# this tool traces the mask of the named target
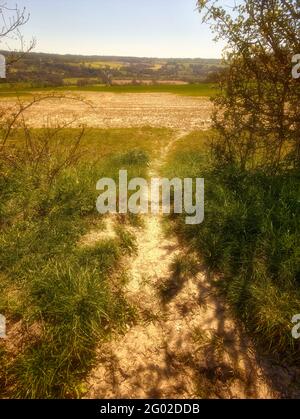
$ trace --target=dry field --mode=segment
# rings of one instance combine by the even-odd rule
[[[210,117],[212,105],[209,99],[202,97],[192,97],[163,93],[151,93],[125,94],[87,92],[76,96],[83,99],[86,103],[72,99],[74,94],[68,98],[47,100],[37,103],[26,112],[26,119],[29,126],[37,128],[54,123],[73,121],[72,126],[84,124],[90,127],[101,128],[139,127],[143,126],[164,127],[181,130],[204,129],[210,127]],[[0,106],[7,106],[8,99],[0,101]]]

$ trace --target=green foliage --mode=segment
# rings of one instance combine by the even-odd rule
[[[116,85],[110,86],[100,85],[78,86],[68,86],[67,91],[107,92],[116,93],[120,94],[125,93],[169,93],[188,96],[212,97],[218,94],[219,90],[217,84],[213,83],[195,83],[197,84],[175,85],[162,84],[152,85]],[[2,86],[0,84],[0,97],[12,97],[18,95],[28,95],[40,92],[64,92],[67,87],[51,88],[33,88],[29,86],[25,87],[15,87],[17,88]]]
[[[22,130],[13,131],[10,139],[8,152],[1,155],[0,198],[0,268],[1,272],[0,291],[0,311],[8,318],[10,325],[20,325],[21,329],[14,337],[18,352],[6,351],[0,346],[1,366],[0,370],[1,392],[3,396],[33,398],[77,397],[83,396],[81,381],[93,365],[97,345],[116,331],[121,330],[134,316],[133,308],[128,304],[123,294],[125,274],[121,262],[122,257],[133,254],[136,250],[135,237],[126,229],[127,219],[120,226],[116,225],[116,238],[103,240],[87,245],[81,244],[81,238],[96,227],[100,232],[104,225],[96,209],[96,184],[99,178],[106,176],[118,177],[118,170],[124,166],[129,169],[129,176],[138,175],[145,176],[150,155],[156,153],[156,141],[163,141],[170,133],[166,130],[141,129],[137,130],[92,130],[82,138],[75,151],[74,144],[80,136],[80,130],[32,130],[25,136]],[[144,150],[143,139],[147,140]],[[10,159],[3,158],[9,154]],[[131,223],[138,221],[129,219]]]
[[[300,82],[292,77],[292,57],[300,51],[300,25],[298,0],[246,0],[236,3],[232,9],[228,10],[221,1],[199,1],[199,8],[203,12],[205,21],[209,23],[219,39],[224,40],[228,46],[226,56],[227,67],[221,79],[221,94],[215,98],[214,125],[217,131],[213,147],[218,164],[234,164],[243,169],[261,167],[273,173],[293,167],[299,168],[300,156],[300,128],[299,124],[300,102]]]
[[[144,151],[140,150],[132,150],[120,156],[116,156],[115,161],[121,165],[122,166],[148,165],[149,161],[149,157],[148,156]]]
[[[265,350],[281,359],[299,360],[299,342],[292,338],[292,317],[300,311],[300,240],[299,221],[300,215],[299,202],[300,190],[299,173],[294,171],[272,177],[259,170],[252,172],[242,171],[229,165],[222,169],[210,167],[206,148],[203,144],[204,134],[194,134],[182,140],[185,144],[187,151],[182,151],[182,144],[178,144],[165,169],[169,176],[191,177],[204,177],[206,182],[205,201],[205,222],[198,226],[186,226],[184,216],[175,218],[173,226],[179,235],[196,250],[210,271],[215,273],[218,285],[227,298],[239,319],[242,319],[253,337]],[[202,151],[198,144],[202,142]],[[197,162],[197,166],[192,163]]]

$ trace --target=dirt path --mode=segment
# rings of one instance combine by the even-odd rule
[[[274,396],[267,385],[250,344],[235,322],[231,319],[225,306],[212,289],[210,280],[194,257],[181,248],[176,238],[166,237],[163,230],[161,216],[149,215],[145,217],[145,226],[137,232],[138,255],[131,261],[130,274],[131,279],[127,289],[127,297],[138,309],[139,321],[125,334],[100,347],[98,354],[98,366],[92,372],[88,380],[89,398],[181,398],[218,397],[222,398],[267,397]],[[166,148],[162,150],[161,157],[152,164],[149,175],[157,177],[160,166],[164,163],[164,156],[169,152],[175,141],[187,133],[181,131]]]

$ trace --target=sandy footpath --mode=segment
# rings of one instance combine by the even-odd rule
[[[203,397],[218,398],[271,398],[276,397],[262,369],[251,344],[239,326],[231,317],[225,303],[216,294],[212,287],[211,281],[203,268],[199,265],[194,273],[183,278],[176,275],[171,267],[177,257],[185,259],[191,256],[188,249],[183,249],[175,237],[167,237],[163,229],[161,215],[147,214],[144,219],[145,226],[136,232],[138,254],[129,261],[129,281],[126,292],[127,299],[136,307],[139,321],[125,333],[100,346],[97,352],[97,362],[86,381],[87,393],[85,397],[97,399],[130,398],[182,398],[186,399]],[[149,176],[159,176],[159,170],[175,142],[188,133],[180,131],[161,152],[160,157],[152,163],[149,169]],[[108,225],[108,237],[112,227]]]

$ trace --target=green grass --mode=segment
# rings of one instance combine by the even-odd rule
[[[152,85],[128,85],[105,87],[107,86],[89,86],[81,88],[74,87],[72,90],[90,91],[108,92],[117,93],[169,93],[182,95],[189,96],[201,96],[208,97],[216,95],[218,91],[217,87],[213,84],[209,83],[203,83],[199,84],[173,85],[162,84]]]
[[[196,250],[209,270],[214,273],[219,287],[230,303],[238,319],[243,320],[252,337],[263,350],[280,360],[299,361],[299,341],[292,338],[292,317],[300,311],[300,240],[299,221],[300,217],[299,204],[300,188],[299,173],[291,172],[284,175],[270,176],[258,170],[253,172],[241,172],[232,167],[217,170],[210,162],[210,152],[204,141],[209,141],[210,133],[195,133],[178,142],[164,170],[166,177],[204,177],[206,186],[205,195],[205,222],[198,226],[188,226],[184,224],[184,217],[172,218],[171,228],[176,230],[178,235]]]
[[[103,218],[96,212],[96,184],[99,178],[108,176],[117,179],[119,169],[127,169],[130,176],[146,176],[148,161],[156,154],[159,140],[162,145],[172,133],[168,130],[146,128],[142,129],[97,130],[93,129],[87,132],[79,148],[80,158],[56,171],[57,166],[61,166],[79,132],[76,128],[57,132],[40,129],[31,131],[32,148],[28,149],[22,131],[16,131],[11,139],[17,147],[11,150],[14,164],[1,159],[0,194],[0,268],[1,272],[0,293],[0,312],[8,318],[9,332],[14,328],[21,329],[13,336],[14,342],[7,346],[0,345],[1,366],[0,371],[1,395],[5,397],[46,398],[66,398],[81,397],[85,390],[82,386],[82,381],[93,365],[97,346],[134,319],[134,309],[127,302],[123,292],[126,275],[121,260],[136,252],[135,239],[127,229],[127,223],[135,222],[131,217],[116,226],[116,238],[102,241],[86,246],[79,245],[81,238],[91,230],[101,231],[104,227]],[[51,137],[46,153],[38,153],[46,147],[44,140]],[[52,170],[57,174],[53,179]],[[16,344],[17,352],[12,349]]]
[[[218,89],[216,85],[211,83],[202,83],[198,84],[176,85],[159,84],[155,85],[131,85],[111,86],[111,87],[100,85],[96,85],[81,87],[73,86],[53,88],[32,88],[24,86],[16,87],[15,90],[13,85],[10,87],[5,84],[0,85],[0,97],[9,97],[19,95],[27,95],[37,93],[39,92],[60,91],[100,92],[119,93],[119,94],[126,93],[169,93],[187,96],[212,97],[218,93]]]

